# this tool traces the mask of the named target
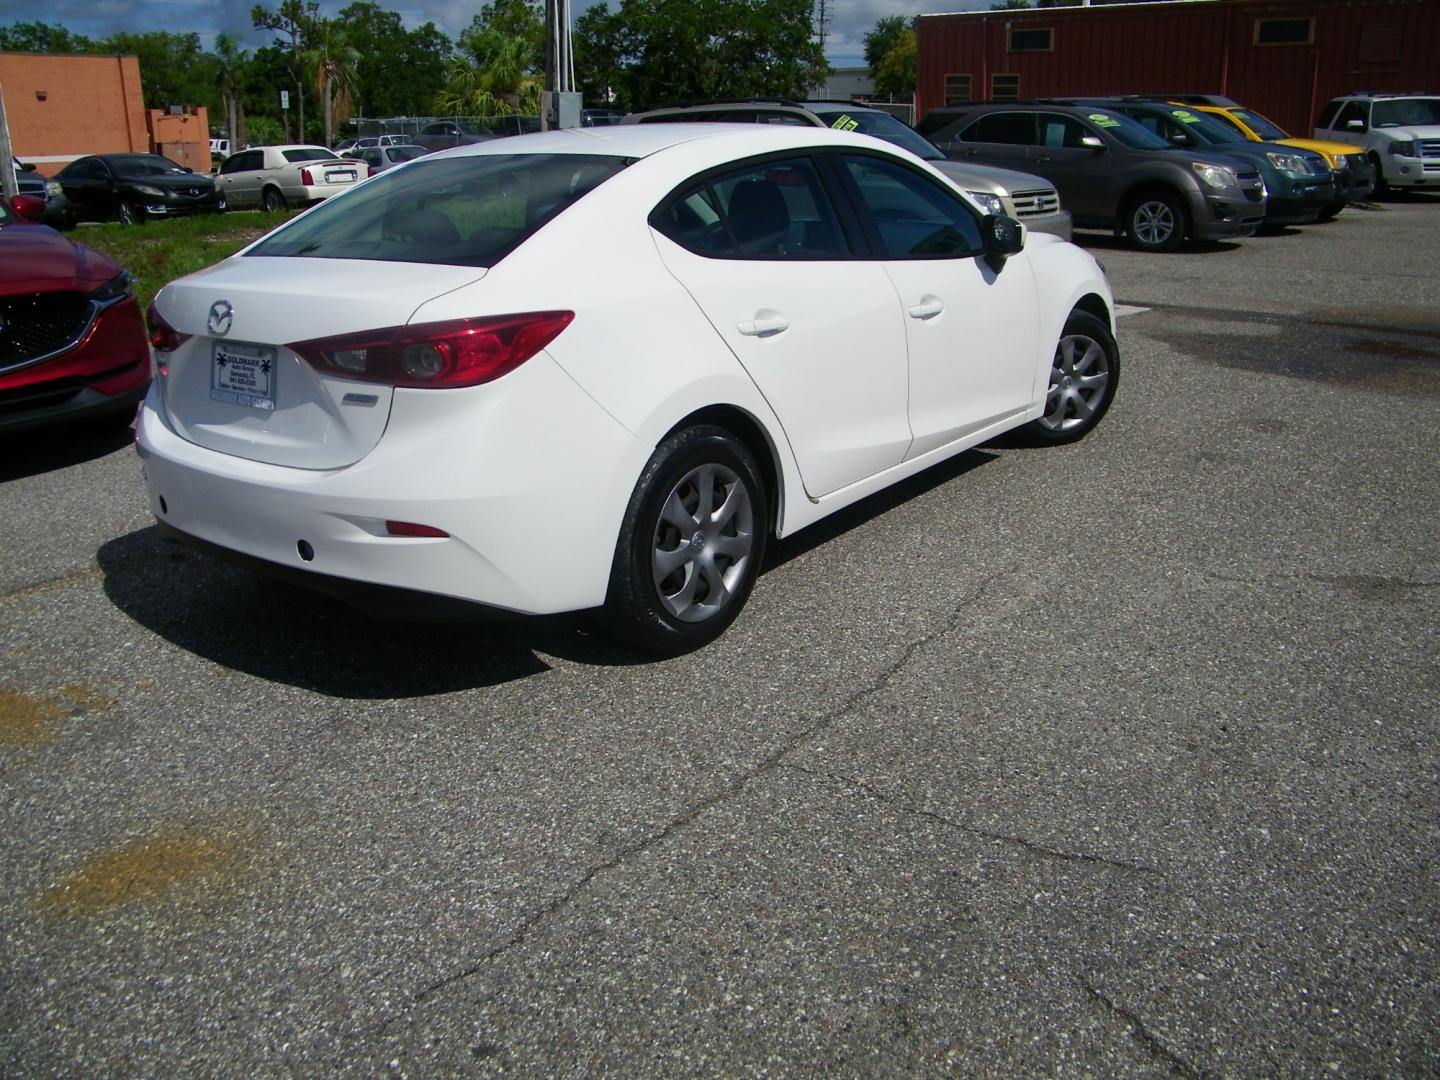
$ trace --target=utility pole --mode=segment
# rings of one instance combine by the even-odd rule
[[[575,93],[575,83],[571,33],[570,0],[546,0],[546,64],[544,92],[542,96],[541,121],[542,130],[579,126],[579,95]]]
[[[3,87],[0,87],[0,192],[7,204],[18,194],[18,183],[13,163],[14,162],[6,113],[4,104]]]

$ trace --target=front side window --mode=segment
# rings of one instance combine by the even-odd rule
[[[341,199],[327,201],[308,214],[285,225],[248,252],[248,256],[335,258],[489,267],[561,212],[625,166],[627,159],[597,155],[499,154],[419,162],[408,168],[388,171]]]
[[[1316,126],[1322,129],[1328,129],[1332,127],[1332,122],[1341,106],[1341,102],[1337,100],[1333,100],[1322,109],[1317,119]]]
[[[263,155],[260,151],[248,151],[236,155],[228,159],[221,167],[220,172],[226,174],[257,170],[262,167]]]
[[[851,251],[813,163],[808,158],[785,158],[753,163],[697,182],[662,204],[651,217],[651,223],[661,233],[690,250],[706,256],[751,259],[832,259],[848,257]]]
[[[931,179],[897,162],[871,156],[845,155],[844,164],[879,235],[885,259],[959,258],[975,255],[983,249],[978,220],[969,207]]]
[[[111,168],[116,175],[129,177],[163,175],[184,173],[189,171],[167,158],[152,154],[119,155],[111,159]]]

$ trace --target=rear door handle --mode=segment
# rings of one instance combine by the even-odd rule
[[[776,335],[788,329],[790,323],[787,317],[777,312],[769,310],[763,310],[756,313],[755,319],[748,321],[743,321],[738,324],[738,332],[745,336],[768,337]]]
[[[940,314],[944,308],[944,304],[939,298],[927,295],[917,304],[908,308],[909,316],[916,319],[927,320]]]

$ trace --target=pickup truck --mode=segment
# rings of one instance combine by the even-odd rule
[[[257,207],[272,212],[291,206],[306,206],[343,191],[369,176],[369,168],[364,162],[340,158],[326,148],[310,145],[281,145],[251,148],[235,153],[220,166],[215,178],[231,208]]]

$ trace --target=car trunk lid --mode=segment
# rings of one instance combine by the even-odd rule
[[[312,469],[338,469],[359,460],[381,440],[388,419],[394,388],[320,373],[287,347],[288,343],[405,324],[420,304],[485,276],[484,268],[398,264],[350,260],[241,256],[167,286],[157,298],[157,311],[178,333],[192,336],[173,352],[159,354],[163,364],[160,382],[172,426],[182,438],[213,450],[265,463]]]

